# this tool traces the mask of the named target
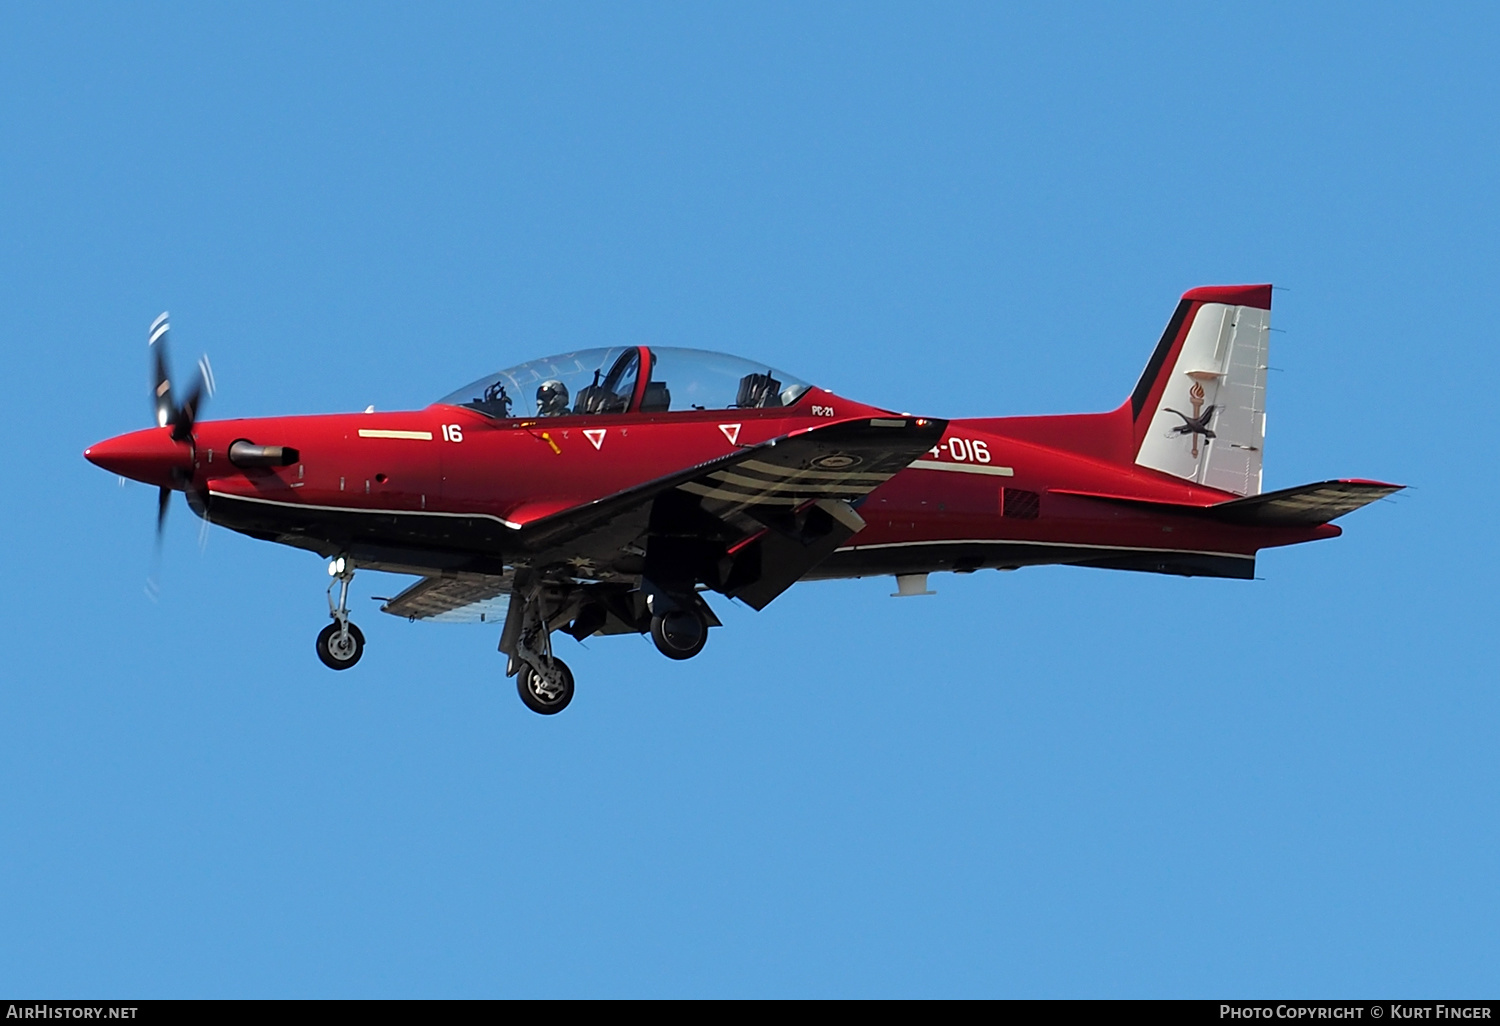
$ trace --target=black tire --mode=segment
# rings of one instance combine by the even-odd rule
[[[561,691],[553,696],[541,688],[541,679],[529,665],[523,663],[517,675],[517,687],[521,700],[532,711],[542,715],[552,715],[560,712],[570,704],[574,694],[574,679],[570,669],[561,660],[553,659],[553,665],[560,673]]]
[[[364,636],[358,627],[352,622],[348,624],[348,644],[339,644],[334,640],[340,632],[338,622],[334,621],[325,627],[318,635],[316,643],[317,654],[324,665],[334,670],[345,670],[355,665],[361,658],[365,644]]]
[[[663,655],[676,660],[685,660],[696,656],[706,645],[709,627],[703,617],[697,611],[676,611],[652,617],[650,630],[653,641]]]

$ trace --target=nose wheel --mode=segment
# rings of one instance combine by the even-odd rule
[[[340,623],[336,621],[324,627],[317,636],[316,647],[318,656],[325,666],[335,670],[348,669],[358,662],[363,652],[365,640],[359,628],[351,622]]]
[[[316,648],[319,659],[328,667],[335,670],[349,669],[358,662],[363,652],[365,640],[359,628],[350,621],[347,602],[350,585],[354,576],[354,565],[347,557],[340,556],[330,562],[328,570],[331,580],[328,590],[329,611],[333,622],[324,627],[317,637]],[[339,586],[339,597],[336,604],[332,594],[335,586]]]

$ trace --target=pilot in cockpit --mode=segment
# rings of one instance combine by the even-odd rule
[[[539,416],[546,417],[569,414],[569,393],[567,387],[560,380],[552,379],[543,382],[537,389],[536,398]]]

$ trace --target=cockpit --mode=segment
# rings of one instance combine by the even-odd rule
[[[766,365],[715,352],[673,347],[634,346],[588,349],[530,361],[480,379],[438,401],[443,404],[465,406],[494,418],[539,417],[637,412],[651,414],[693,410],[749,409],[793,406],[810,385]]]

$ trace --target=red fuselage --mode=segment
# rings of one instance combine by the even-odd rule
[[[84,453],[92,462],[129,478],[185,490],[198,512],[233,530],[331,555],[350,554],[362,565],[408,572],[471,571],[490,574],[527,557],[512,542],[524,525],[775,438],[839,421],[898,416],[813,388],[789,407],[494,419],[470,408],[438,404],[419,411],[208,421],[196,423],[190,441],[174,442],[167,427],[138,431],[99,443]],[[1206,576],[1252,577],[1256,550],[1339,535],[1337,526],[1250,526],[1218,522],[1191,513],[1238,496],[1134,465],[1113,439],[1129,438],[1130,411],[1071,417],[993,418],[950,421],[939,445],[855,504],[866,526],[806,576],[819,579],[1066,563]],[[286,466],[237,466],[227,455],[236,441],[295,450]],[[593,566],[583,575],[605,580],[631,571],[622,567]]]
[[[315,551],[330,559],[329,619],[315,641],[319,659],[335,671],[358,664],[366,641],[349,616],[348,593],[356,567],[420,576],[380,608],[395,617],[501,623],[499,647],[527,708],[549,716],[567,707],[575,691],[571,671],[553,652],[550,637],[648,633],[661,654],[677,661],[697,656],[718,619],[706,599],[710,591],[761,610],[799,580],[895,575],[899,595],[924,594],[927,573],[1057,564],[1194,576],[1252,579],[1257,550],[1340,535],[1331,521],[1401,488],[1376,481],[1335,480],[1262,491],[1270,285],[1196,288],[1183,295],[1133,392],[1119,408],[1106,414],[944,420],[882,410],[846,399],[759,363],[702,350],[642,345],[579,350],[529,361],[477,380],[421,411],[204,422],[197,415],[214,386],[206,358],[192,387],[179,394],[169,375],[166,313],[149,326],[156,429],[118,436],[85,452],[97,465],[158,486],[158,532],[176,488],[204,518],[250,536]]]

